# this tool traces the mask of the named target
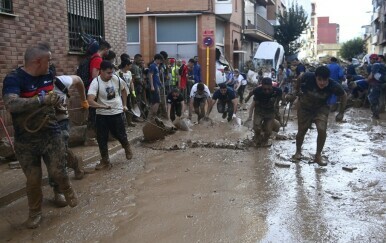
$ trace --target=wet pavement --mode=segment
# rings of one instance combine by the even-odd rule
[[[323,168],[311,162],[316,148],[316,129],[310,130],[306,137],[303,147],[304,160],[294,164],[289,159],[295,151],[296,120],[293,113],[285,130],[281,129],[278,138],[270,148],[236,147],[253,135],[248,128],[225,122],[216,113],[213,124],[194,124],[189,132],[177,132],[161,141],[150,143],[137,143],[134,147],[134,158],[129,162],[125,161],[123,150],[119,150],[112,158],[113,168],[109,171],[96,172],[88,175],[82,181],[72,181],[79,196],[79,205],[74,208],[55,208],[50,200],[54,194],[48,186],[44,187],[43,223],[39,229],[26,230],[21,223],[27,218],[27,202],[25,196],[5,207],[0,208],[0,242],[205,242],[386,242],[386,184],[385,119],[371,121],[369,110],[351,109],[346,112],[345,123],[335,123],[331,113],[327,139],[323,155],[329,165]],[[238,115],[245,120],[248,115],[245,111]],[[95,163],[90,163],[87,169],[92,170]]]

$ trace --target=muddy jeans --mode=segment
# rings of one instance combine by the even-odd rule
[[[194,98],[193,105],[195,113],[198,115],[198,120],[199,120],[205,116],[205,106],[207,98]]]
[[[374,115],[379,115],[380,109],[380,99],[382,90],[381,85],[372,85],[370,88],[368,96],[368,98],[370,105],[371,111],[372,111]]]
[[[241,85],[237,91],[237,92],[239,96],[239,103],[242,104],[244,100],[244,95],[245,89],[247,85]]]
[[[233,113],[234,113],[234,109],[233,104],[231,100],[227,101],[223,100],[218,100],[217,107],[218,112],[222,114],[222,113],[226,112],[228,113],[227,115],[229,120],[232,119]]]
[[[312,124],[313,123],[315,123],[317,128],[318,134],[325,136],[326,136],[327,125],[329,113],[330,113],[329,108],[327,105],[319,108],[318,109],[310,110],[305,109],[300,105],[298,108],[297,112],[298,122],[298,131],[296,136],[297,140],[299,140],[303,141],[305,135]]]
[[[179,103],[172,103],[171,106],[170,114],[170,118],[173,122],[176,118],[176,114],[179,117],[181,117],[182,113],[182,106],[181,102],[177,102]]]
[[[27,138],[15,138],[15,149],[17,158],[27,179],[26,185],[26,189],[30,215],[35,215],[41,212],[42,198],[43,198],[42,191],[42,175],[41,160],[43,157],[43,160],[46,165],[49,177],[58,185],[59,190],[63,191],[69,189],[71,185],[70,184],[65,165],[65,148],[63,140],[60,133],[56,134],[48,133],[42,133],[41,137]]]
[[[274,123],[274,119],[275,113],[269,114],[262,113],[255,110],[254,114],[253,123],[253,129],[255,134],[254,137],[255,142],[259,143],[266,142],[267,142],[272,133],[272,131]],[[262,134],[261,134],[263,131],[263,137]]]
[[[123,147],[129,144],[126,133],[124,124],[124,120],[123,113],[113,115],[97,115],[96,118],[97,136],[97,140],[100,152],[102,158],[108,157],[108,143],[109,133],[120,142]]]
[[[61,130],[61,133],[65,148],[65,163],[67,168],[71,168],[75,171],[79,171],[80,169],[78,162],[78,161],[75,157],[74,153],[70,150],[68,146],[69,134],[70,127],[69,126],[69,119],[65,119],[58,122]],[[52,188],[53,186],[54,191],[59,192],[61,192],[59,188],[57,183],[49,176],[49,183]]]

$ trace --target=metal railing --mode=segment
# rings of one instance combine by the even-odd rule
[[[79,36],[79,33],[87,34],[93,37],[98,40],[99,36],[104,36],[104,25],[103,0],[67,0],[67,6],[69,33],[69,47],[70,51],[82,52],[83,43]]]
[[[13,11],[12,4],[12,0],[0,0],[0,12],[8,13],[12,13]]]
[[[266,19],[258,14],[246,14],[246,20],[247,18],[246,25],[246,29],[253,29],[258,30],[268,35],[273,37],[274,35],[274,28],[272,24]]]

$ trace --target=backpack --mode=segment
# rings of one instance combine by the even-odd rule
[[[114,74],[118,79],[118,92],[119,96],[123,95],[121,93],[121,86],[120,82],[121,78],[118,75]],[[99,77],[97,77],[97,92],[94,100],[97,102],[99,94]],[[113,82],[112,85],[114,86]]]
[[[89,79],[91,79],[90,66],[91,60],[98,56],[91,56],[93,57],[88,57],[81,61],[81,62],[77,68],[76,73],[76,75],[80,77],[82,80],[86,89],[86,94],[88,89],[88,88],[90,85],[92,80]]]
[[[185,68],[185,64],[182,64],[178,71],[178,73],[181,77],[182,76],[184,68]]]

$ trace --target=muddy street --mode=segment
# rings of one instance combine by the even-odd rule
[[[369,110],[351,109],[346,114],[344,123],[336,123],[330,115],[328,136],[324,150],[324,158],[328,160],[328,166],[322,167],[310,162],[315,151],[317,133],[315,129],[308,133],[303,147],[305,159],[296,164],[289,160],[295,151],[296,120],[291,115],[288,127],[281,129],[271,148],[258,148],[243,146],[243,142],[253,135],[248,128],[224,122],[216,115],[214,124],[197,124],[191,127],[192,131],[175,133],[155,143],[139,143],[134,146],[134,158],[128,164],[122,150],[111,157],[113,167],[110,171],[94,172],[81,181],[72,181],[79,197],[79,205],[74,208],[55,208],[51,201],[54,192],[48,187],[44,187],[43,222],[39,229],[31,230],[25,229],[22,223],[28,215],[26,196],[0,210],[0,242],[7,242],[386,242],[386,183],[385,120],[371,121]],[[96,163],[88,165],[90,171]],[[247,116],[245,110],[242,115],[244,120]]]

